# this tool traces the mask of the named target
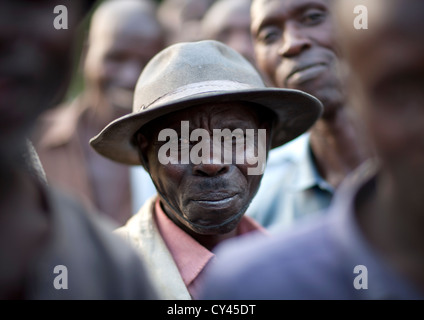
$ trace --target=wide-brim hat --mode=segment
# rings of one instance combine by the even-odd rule
[[[173,112],[195,106],[208,103],[231,102],[246,102],[256,104],[274,112],[276,117],[271,136],[271,149],[280,146],[307,131],[321,115],[322,105],[318,99],[304,92],[298,90],[274,88],[267,88],[258,72],[250,63],[237,52],[220,42],[209,40],[175,44],[163,50],[150,60],[139,77],[135,90],[132,113],[117,119],[109,124],[96,136],[90,140],[91,146],[100,154],[112,160],[129,165],[141,165],[134,137],[137,132],[145,125],[151,121]]]

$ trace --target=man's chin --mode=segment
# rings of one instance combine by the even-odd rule
[[[241,211],[224,220],[216,220],[218,219],[210,220],[197,220],[194,222],[190,222],[190,229],[195,232],[199,234],[206,235],[214,235],[225,234],[230,232],[234,230],[237,226],[241,219],[244,214],[244,211]]]
[[[239,222],[239,219],[237,219],[232,221],[223,223],[218,225],[207,225],[191,224],[190,227],[192,231],[198,234],[205,235],[211,235],[209,236],[218,235],[223,235],[229,233],[234,230],[237,226]]]
[[[121,89],[116,89],[114,90],[109,90],[111,91],[108,95],[108,99],[110,104],[117,113],[126,114],[126,113],[130,113],[132,110],[133,97],[133,93],[131,90],[131,92],[127,90]]]

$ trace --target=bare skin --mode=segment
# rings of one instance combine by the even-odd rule
[[[172,164],[162,165],[158,159],[158,153],[161,145],[157,140],[157,135],[162,128],[174,128],[178,133],[181,121],[190,121],[190,131],[198,128],[205,129],[212,135],[213,129],[237,128],[246,129],[269,129],[269,122],[262,119],[253,108],[242,103],[218,103],[192,107],[161,118],[153,123],[146,132],[152,131],[151,135],[139,134],[138,139],[142,158],[158,190],[162,207],[171,220],[205,247],[210,250],[223,241],[236,235],[236,228],[249,204],[259,187],[262,175],[250,175],[246,172],[251,165],[246,162],[237,165],[235,155],[232,164],[216,163],[184,164]],[[211,161],[214,157],[211,151]]]
[[[221,0],[213,4],[206,13],[202,21],[202,32],[205,39],[211,39],[223,42],[240,53],[255,66],[255,63],[253,45],[250,33],[250,12],[251,0]]]
[[[310,131],[310,144],[316,165],[321,176],[334,187],[338,186],[346,175],[354,169],[368,157],[368,148],[360,136],[360,132],[352,120],[347,109],[344,88],[339,72],[339,55],[335,37],[334,25],[330,17],[330,0],[254,0],[251,11],[252,19],[251,30],[254,41],[255,53],[258,67],[275,87],[298,89],[309,93],[321,100],[324,106],[324,114],[316,123]]]

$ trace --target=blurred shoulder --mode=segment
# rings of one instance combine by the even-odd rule
[[[331,225],[327,218],[321,218],[306,223],[289,232],[267,238],[259,237],[238,240],[236,239],[221,246],[217,251],[217,262],[208,271],[205,289],[205,299],[299,299],[330,298],[338,294],[336,289],[331,286],[335,278],[342,277],[344,272],[337,262],[340,257],[337,245],[332,239],[328,231]],[[321,290],[327,286],[328,291]]]
[[[90,278],[90,299],[156,299],[156,294],[151,285],[144,261],[129,244],[112,231],[117,227],[111,221],[95,213],[88,212],[81,204],[56,191],[49,190],[49,196],[55,228],[53,240],[54,244],[50,252],[52,260],[63,260],[68,266],[69,272],[73,274],[75,280],[72,298],[84,299],[87,285],[82,279]]]

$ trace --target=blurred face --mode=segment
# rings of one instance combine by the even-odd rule
[[[117,110],[128,112],[131,110],[133,97],[133,93],[136,83],[141,72],[147,63],[156,53],[162,49],[162,35],[156,24],[153,24],[152,19],[142,15],[137,18],[133,17],[125,23],[120,25],[116,28],[103,28],[102,31],[94,33],[91,37],[85,65],[85,74],[91,91],[96,93],[98,104],[106,104]]]
[[[324,115],[343,102],[343,92],[338,74],[338,60],[334,38],[334,26],[330,18],[329,5],[330,0],[254,0],[251,11],[252,19],[251,30],[254,42],[255,53],[258,66],[265,75],[276,87],[297,89],[305,91],[319,98],[324,104]]]
[[[152,133],[151,139],[141,136],[140,146],[152,178],[161,196],[161,203],[166,213],[177,225],[190,234],[202,234],[207,235],[228,233],[234,229],[242,217],[259,186],[261,175],[248,175],[248,168],[254,167],[245,160],[241,163],[237,163],[235,154],[233,153],[233,161],[226,164],[211,153],[209,160],[197,164],[190,158],[189,164],[182,164],[182,160],[175,164],[162,165],[158,159],[159,149],[165,142],[158,141],[159,128],[171,128],[180,134],[181,121],[189,121],[190,133],[197,129],[204,129],[212,136],[214,129],[223,129],[227,128],[232,131],[237,128],[244,130],[251,129],[268,129],[268,121],[262,121],[254,108],[240,103],[220,103],[197,106],[165,116],[148,127],[147,131]],[[258,149],[258,139],[255,140],[254,150]],[[190,149],[194,148],[194,141],[189,144]],[[244,150],[245,155],[247,160],[246,150]],[[266,153],[269,148],[265,147]],[[237,149],[233,147],[233,152]]]
[[[252,63],[255,63],[254,57],[253,46],[251,37],[250,32],[250,16],[235,15],[231,17],[231,21],[226,21],[226,24],[222,26],[222,29],[218,32],[216,36],[216,40],[220,41],[226,44],[241,54]]]
[[[241,54],[255,66],[255,62],[253,44],[250,32],[250,1],[248,0],[235,3],[230,0],[223,4],[218,8],[211,7],[214,9],[212,16],[206,16],[208,18],[203,26],[206,30],[203,31],[208,38],[223,42]]]
[[[73,1],[66,4],[68,11],[68,29],[56,30],[52,22],[56,16],[53,12],[55,6],[63,3],[59,1],[30,1],[14,0],[14,1],[0,1],[0,144],[10,152],[17,142],[27,135],[30,128],[40,113],[58,101],[65,92],[71,72],[72,65],[71,60],[73,43],[78,21],[82,18],[83,11],[81,7],[82,1]]]
[[[364,32],[359,36],[345,27],[344,35],[350,64],[355,74],[354,83],[356,91],[352,91],[352,98],[357,109],[366,123],[369,133],[384,167],[394,173],[398,181],[402,180],[412,185],[414,180],[424,182],[424,43],[421,38],[424,31],[424,3],[420,1],[391,1],[376,1],[374,10],[378,13],[385,12],[385,15],[374,16],[370,15],[369,19],[374,22],[374,28]]]

